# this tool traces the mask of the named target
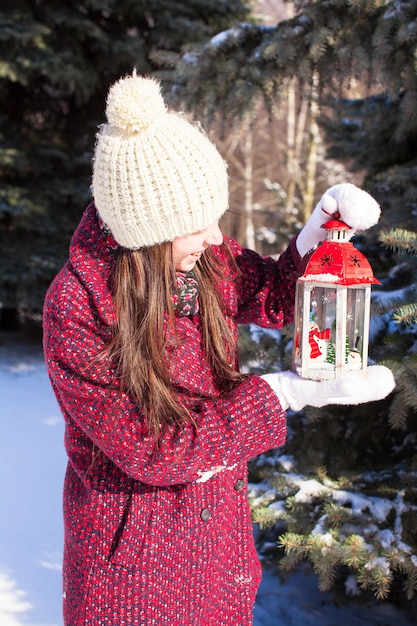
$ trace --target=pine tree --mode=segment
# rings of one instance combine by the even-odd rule
[[[397,384],[397,392],[389,410],[389,419],[393,428],[401,429],[406,426],[410,414],[417,413],[417,360],[415,348],[417,337],[417,236],[415,232],[411,232],[404,229],[395,229],[380,233],[381,243],[400,259],[405,258],[405,262],[400,264],[402,277],[400,285],[394,272],[391,278],[391,288],[395,290],[397,296],[378,300],[374,307],[375,313],[382,315],[388,315],[394,324],[383,345],[384,362],[394,371]]]
[[[170,55],[171,79],[176,87],[172,92],[173,100],[183,102],[188,110],[194,109],[199,117],[222,125],[252,121],[258,109],[261,95],[273,119],[282,106],[287,106],[288,93],[295,83],[299,108],[305,100],[317,109],[316,118],[326,141],[327,164],[332,159],[347,166],[351,172],[343,171],[343,178],[368,189],[383,205],[382,227],[400,225],[415,230],[416,167],[414,162],[417,142],[417,117],[414,104],[417,86],[414,60],[417,42],[417,2],[413,0],[374,0],[370,2],[353,2],[347,0],[288,1],[294,8],[295,16],[274,26],[266,26],[247,21],[220,33],[202,46],[186,46],[179,55]],[[282,189],[293,199],[293,210],[301,214],[311,192],[297,174],[297,195],[290,191],[290,180]],[[334,173],[320,167],[316,175],[315,200],[328,185],[342,180]],[[383,260],[377,241],[378,229],[374,229],[363,242],[368,252],[375,256],[378,270]],[[296,159],[304,170],[308,169],[307,152]],[[277,206],[276,221],[287,217],[282,208]],[[273,231],[273,226],[268,219],[268,228]],[[308,207],[315,206],[312,198]]]
[[[185,98],[190,107],[198,107],[209,116],[220,114],[235,119],[250,113],[260,92],[264,95],[266,102],[275,105],[286,85],[295,77],[307,85],[317,83],[319,101],[327,103],[329,94],[343,96],[343,90],[351,89],[354,80],[359,80],[358,88],[370,94],[385,91],[395,102],[401,102],[402,129],[417,128],[414,103],[417,83],[413,63],[417,39],[416,29],[412,27],[417,14],[416,2],[408,0],[374,0],[370,2],[352,2],[348,0],[294,1],[295,16],[274,26],[265,26],[245,22],[217,35],[202,47],[185,50],[176,61],[176,81],[188,88],[175,93]]]
[[[78,4],[69,0],[3,0],[0,9],[0,50],[1,56],[0,89],[0,244],[2,252],[0,263],[0,298],[3,324],[8,321],[8,311],[15,319],[16,307],[39,314],[46,287],[66,258],[69,239],[90,196],[91,159],[97,125],[103,122],[105,97],[109,85],[121,75],[135,68],[148,74],[155,69],[150,57],[157,50],[177,51],[188,41],[199,42],[230,25],[232,19],[242,19],[246,14],[245,3],[238,0],[232,2],[192,0],[186,3],[167,0],[142,1],[132,0],[85,0]]]

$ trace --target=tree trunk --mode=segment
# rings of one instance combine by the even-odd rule
[[[246,246],[255,251],[256,244],[253,214],[253,139],[251,127],[248,125],[245,135],[244,141],[244,145],[242,150],[244,158],[244,199],[245,221],[245,232]]]
[[[287,105],[288,110],[287,115],[287,171],[286,200],[286,208],[292,208],[294,205],[295,192],[296,186],[296,174],[295,151],[295,138],[296,116],[295,80],[293,78],[288,90]]]
[[[317,159],[317,150],[320,139],[319,127],[317,123],[318,110],[317,101],[317,75],[314,73],[310,101],[310,121],[309,136],[306,159],[305,188],[303,199],[303,212],[304,222],[309,217],[313,209],[316,183]]]

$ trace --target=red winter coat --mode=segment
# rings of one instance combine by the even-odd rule
[[[71,242],[70,259],[49,287],[44,310],[44,350],[51,381],[66,422],[65,444],[69,459],[64,488],[65,547],[64,552],[64,619],[67,626],[247,626],[252,623],[252,612],[261,573],[252,535],[251,517],[247,499],[247,460],[263,452],[282,445],[286,437],[285,414],[269,385],[258,376],[251,376],[231,392],[219,394],[203,356],[198,316],[177,318],[178,336],[184,340],[169,358],[170,373],[180,388],[202,396],[199,411],[193,414],[199,430],[186,426],[179,434],[174,427],[167,429],[157,452],[153,451],[152,440],[145,435],[142,408],[127,395],[120,397],[111,363],[93,363],[107,342],[115,314],[107,282],[114,258],[114,240],[100,229],[93,204],[88,207]],[[229,240],[243,274],[240,279],[224,283],[224,296],[228,309],[236,322],[255,322],[260,326],[280,327],[292,320],[294,296],[294,273],[299,257],[293,242],[277,262],[265,259]],[[224,468],[204,481],[206,471]],[[225,278],[231,272],[225,260]]]

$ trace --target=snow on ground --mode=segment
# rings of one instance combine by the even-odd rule
[[[63,535],[61,513],[61,493],[66,461],[63,445],[64,423],[50,386],[39,345],[28,347],[21,343],[12,343],[0,337],[0,579],[0,626],[62,626],[61,609],[61,564]],[[335,605],[332,593],[322,594],[318,592],[315,578],[301,571],[289,577],[285,583],[280,582],[275,570],[265,568],[256,606],[254,626],[343,626],[411,626],[412,622],[396,607],[387,602],[360,604],[348,602],[342,607]]]

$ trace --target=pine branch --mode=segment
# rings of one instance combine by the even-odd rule
[[[302,559],[308,555],[309,547],[305,537],[296,533],[285,533],[278,538],[278,546],[284,549],[285,553],[290,556]]]
[[[362,536],[351,534],[346,540],[342,548],[341,555],[341,559],[344,564],[355,569],[359,569],[367,563],[369,556],[368,549]]]
[[[259,506],[252,509],[252,518],[253,522],[259,524],[261,530],[273,527],[276,522],[283,517],[283,512],[276,509],[271,508],[267,506]]]
[[[389,296],[372,301],[371,306],[371,315],[383,315],[386,313],[390,313],[407,305],[417,297],[417,289],[415,285],[412,285],[403,290],[401,295]],[[408,268],[403,267],[404,273]]]
[[[383,566],[374,565],[371,561],[366,567],[362,569],[358,575],[358,581],[361,588],[365,590],[370,589],[372,590],[377,598],[381,600],[385,599],[389,596],[390,586],[393,579],[393,575],[387,564]],[[381,559],[376,562],[384,561]]]
[[[410,303],[412,304],[407,304],[398,308],[393,315],[393,319],[394,319],[396,323],[402,323],[406,325],[409,325],[417,323],[417,303]]]
[[[388,413],[389,423],[392,429],[399,429],[405,426],[410,411],[417,411],[417,396],[416,392],[417,386],[417,355],[413,354],[405,357],[400,361],[388,360],[386,359],[380,362],[387,367],[393,372],[396,383],[395,392]]]
[[[394,252],[403,255],[417,256],[417,233],[407,230],[399,228],[396,228],[389,231],[380,232],[380,240],[386,248]]]
[[[401,571],[405,574],[404,589],[407,599],[412,599],[417,591],[417,567],[410,557],[408,557],[402,561],[401,566]]]
[[[324,511],[328,525],[333,528],[337,528],[346,523],[351,521],[353,516],[352,510],[346,507],[340,506],[335,503],[331,502],[324,505]]]
[[[408,414],[409,412],[409,408],[400,394],[396,394],[391,404],[388,415],[390,427],[394,430],[403,428],[407,421]]]

